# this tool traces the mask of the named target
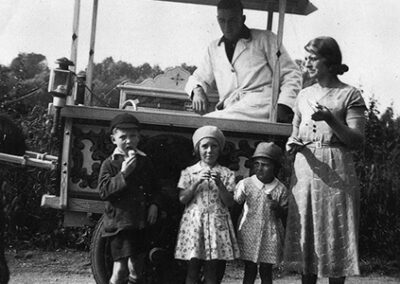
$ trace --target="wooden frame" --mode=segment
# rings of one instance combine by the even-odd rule
[[[176,127],[187,128],[194,129],[206,125],[214,125],[218,127],[223,131],[266,135],[289,136],[291,132],[292,127],[290,124],[278,123],[274,123],[262,121],[246,121],[231,119],[204,117],[194,113],[188,112],[182,112],[163,110],[145,109],[143,110],[131,111],[134,116],[143,124]],[[61,113],[62,117],[80,119],[92,119],[109,121],[115,116],[121,113],[128,112],[125,110],[96,107],[78,106],[67,106],[62,109]]]

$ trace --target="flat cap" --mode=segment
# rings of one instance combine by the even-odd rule
[[[111,132],[114,128],[125,129],[134,129],[132,128],[138,129],[140,128],[140,124],[136,117],[135,117],[132,115],[127,113],[123,113],[116,116],[111,120],[110,125],[110,130]]]

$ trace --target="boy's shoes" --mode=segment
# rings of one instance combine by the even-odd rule
[[[139,284],[140,282],[138,278],[129,277],[127,283],[128,284]]]
[[[135,279],[129,278],[126,283],[127,284],[140,284],[141,282],[137,279]],[[109,284],[114,284],[113,282],[109,282]]]

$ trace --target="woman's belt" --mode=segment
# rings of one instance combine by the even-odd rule
[[[346,146],[342,143],[340,142],[329,142],[313,141],[309,141],[307,142],[303,142],[304,144],[304,146],[311,148],[317,148],[317,149],[325,147],[342,147]]]

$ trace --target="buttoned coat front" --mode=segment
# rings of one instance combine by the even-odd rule
[[[153,165],[148,157],[143,155],[137,155],[137,166],[131,174],[125,177],[121,173],[121,166],[124,158],[119,155],[112,155],[103,162],[100,170],[99,179],[99,188],[100,198],[105,201],[105,213],[103,219],[103,237],[111,236],[115,235],[122,230],[131,229],[142,229],[146,226],[147,212],[149,205],[156,204],[160,208],[161,198],[158,180],[155,173]]]

